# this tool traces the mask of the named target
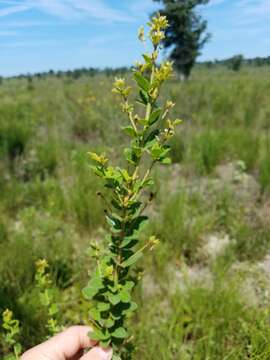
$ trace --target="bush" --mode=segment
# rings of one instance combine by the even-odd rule
[[[0,152],[5,155],[6,154],[12,160],[17,156],[22,154],[31,135],[33,130],[31,119],[30,104],[18,104],[13,105],[9,104],[4,104],[0,109]]]

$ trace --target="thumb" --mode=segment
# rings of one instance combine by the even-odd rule
[[[79,360],[111,360],[112,358],[113,353],[111,349],[103,349],[100,347],[96,347],[92,349]]]

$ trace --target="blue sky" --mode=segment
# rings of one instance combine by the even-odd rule
[[[150,13],[156,9],[158,4],[150,0],[0,0],[0,74],[5,76],[22,73],[75,68],[86,66],[100,67],[130,65],[139,57],[141,49],[136,36],[138,27],[146,22]],[[201,10],[204,17],[209,21],[209,30],[212,34],[211,41],[205,46],[201,59],[220,59],[241,53],[248,57],[263,56],[270,56],[270,0],[210,0],[209,4]]]

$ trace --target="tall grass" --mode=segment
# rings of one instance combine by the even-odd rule
[[[158,185],[154,195],[158,198],[155,207],[149,207],[155,217],[146,230],[155,233],[162,241],[155,255],[144,260],[159,291],[154,295],[137,294],[141,310],[132,322],[136,335],[137,359],[152,360],[157,356],[161,359],[210,359],[269,359],[269,300],[266,307],[247,306],[239,290],[242,280],[225,271],[234,261],[253,263],[261,261],[270,249],[269,227],[256,215],[262,199],[268,200],[270,192],[270,83],[267,68],[256,72],[248,68],[236,74],[225,70],[196,70],[189,81],[181,83],[175,78],[164,88],[164,97],[170,95],[177,104],[172,115],[184,119],[183,125],[172,142],[173,171],[157,170]],[[0,109],[0,279],[0,312],[9,306],[23,323],[24,345],[31,346],[42,340],[46,320],[38,308],[34,287],[34,263],[40,257],[47,257],[51,265],[64,324],[81,323],[87,311],[80,294],[81,284],[85,283],[89,266],[84,266],[88,261],[82,251],[94,236],[99,242],[103,228],[103,207],[94,194],[100,189],[87,164],[87,152],[91,148],[110,153],[110,158],[117,160],[125,143],[118,130],[123,122],[123,117],[116,108],[115,100],[109,90],[114,79],[100,75],[93,77],[82,77],[76,80],[51,77],[33,80],[31,89],[23,79],[3,80],[0,89],[1,100]],[[181,270],[181,263],[204,268],[208,263],[201,251],[208,234],[229,235],[232,240],[225,254],[215,260],[222,265],[210,269],[213,274],[213,287],[207,288],[199,284],[190,286],[184,291],[180,290],[173,269]],[[218,187],[212,186],[217,181],[215,167],[240,160],[244,163],[244,171],[259,184],[262,198],[251,200],[239,199],[237,192],[241,191],[241,183],[232,188],[226,183]],[[115,114],[119,114],[118,123],[114,122]]]

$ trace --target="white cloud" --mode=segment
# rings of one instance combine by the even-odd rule
[[[206,5],[209,7],[218,5],[225,2],[227,0],[210,0],[210,2]]]
[[[83,17],[88,17],[100,20],[103,20],[115,22],[127,22],[131,21],[135,18],[127,12],[117,10],[111,7],[103,0],[24,0],[21,3],[3,0],[2,4],[9,5],[0,9],[0,16],[6,16],[26,10],[33,9],[64,19],[79,19]]]
[[[245,13],[243,14],[250,15],[269,16],[270,14],[270,0],[240,0],[238,4],[238,7]]]
[[[106,5],[104,1],[100,0],[68,0],[68,1],[73,8],[79,12],[85,13],[87,14],[91,17],[102,20],[116,21],[123,22],[128,21],[132,21],[133,17],[121,11],[113,9]]]
[[[0,17],[8,16],[9,15],[24,11],[29,10],[29,6],[26,4],[22,4],[20,5],[14,5],[2,8],[0,8]]]
[[[38,27],[55,25],[59,25],[59,23],[40,21],[3,21],[0,23],[0,27],[3,28],[7,29],[11,29],[16,28],[14,29],[25,28]]]

